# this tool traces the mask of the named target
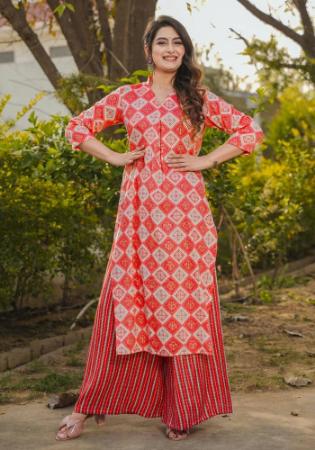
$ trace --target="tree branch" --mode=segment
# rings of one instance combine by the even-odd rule
[[[247,47],[250,47],[250,42],[242,35],[238,32],[232,28],[229,28],[230,31],[235,34],[238,38],[238,39],[243,41]]]
[[[275,18],[271,15],[265,13],[255,6],[248,0],[235,0],[238,2],[254,15],[260,20],[270,25],[275,28],[294,41],[304,48],[304,40],[302,36]]]
[[[96,74],[103,75],[98,65],[93,63],[94,53],[91,48],[91,41],[94,41],[88,35],[89,24],[86,20],[86,12],[79,1],[74,3],[72,1],[73,5],[75,9],[74,13],[66,8],[61,16],[55,12],[54,15],[57,22],[66,40],[72,54],[75,62],[79,71],[86,74]],[[59,5],[59,0],[46,0],[52,11],[54,11]]]
[[[252,281],[253,289],[255,297],[257,296],[257,288],[255,276],[252,267],[250,260],[245,247],[243,243],[242,239],[230,215],[226,209],[222,204],[221,206],[221,210],[223,213],[228,224],[231,228],[234,233],[237,240],[238,241],[246,263],[249,270],[251,279]]]

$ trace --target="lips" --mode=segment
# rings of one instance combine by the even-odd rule
[[[164,57],[162,58],[168,61],[176,61],[177,59],[177,57]]]

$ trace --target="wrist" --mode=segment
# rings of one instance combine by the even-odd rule
[[[216,168],[219,164],[220,163],[216,160],[211,160],[210,162],[210,166],[207,168],[211,169]]]
[[[218,166],[219,162],[212,157],[211,159],[210,155],[205,155],[201,157],[203,160],[204,169],[209,169],[216,168]]]

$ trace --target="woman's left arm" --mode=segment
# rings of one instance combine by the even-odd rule
[[[205,118],[205,125],[212,128],[217,128],[231,135],[223,144],[210,153],[202,156],[182,155],[170,155],[168,158],[170,165],[180,170],[201,170],[210,168],[240,155],[248,155],[253,152],[257,145],[263,141],[264,134],[261,128],[255,120],[250,116],[236,109],[234,106],[207,89],[204,99],[203,111]]]
[[[209,127],[215,127],[231,135],[221,146],[220,146],[210,153],[201,157],[202,158],[206,168],[216,165],[240,155],[244,156],[250,154],[255,150],[256,146],[262,142],[264,138],[264,134],[258,123],[250,116],[240,111],[220,97],[208,90],[207,89],[205,96],[204,106],[203,106],[205,118],[205,125]]]

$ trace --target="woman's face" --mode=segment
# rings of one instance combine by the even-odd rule
[[[185,48],[183,43],[178,33],[170,26],[162,27],[158,30],[152,43],[152,58],[155,65],[155,70],[163,71],[168,72],[176,72],[179,67],[181,66],[183,57],[185,52]]]

